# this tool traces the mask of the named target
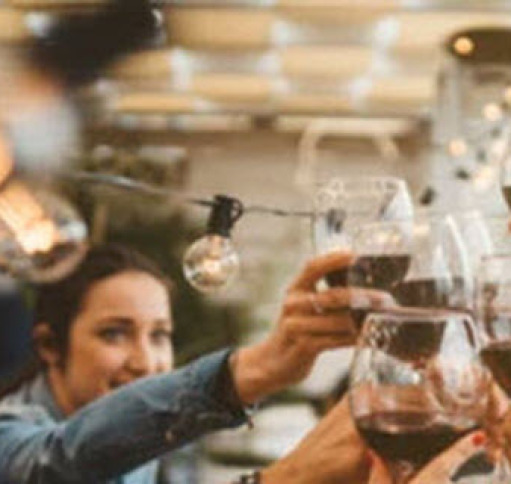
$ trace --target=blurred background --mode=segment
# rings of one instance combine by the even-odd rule
[[[92,84],[72,94],[82,118],[82,142],[70,157],[70,166],[80,170],[125,176],[163,189],[183,191],[205,199],[223,193],[240,199],[246,205],[263,205],[289,211],[310,211],[315,184],[333,176],[382,174],[404,177],[416,203],[434,210],[463,210],[477,208],[492,216],[506,212],[500,189],[498,162],[507,154],[508,112],[511,97],[511,2],[507,0],[308,0],[168,1],[160,2],[163,33],[157,45],[122,59]],[[180,265],[186,247],[204,232],[208,210],[170,199],[87,183],[67,183],[65,188],[87,221],[93,241],[112,240],[129,242],[156,259],[178,284],[174,308],[177,323],[176,346],[180,364],[217,347],[254,341],[274,323],[285,286],[304,260],[314,254],[309,217],[248,212],[233,230],[233,241],[241,257],[241,275],[226,291],[210,296],[201,295],[185,284]],[[197,482],[222,483],[245,467],[252,469],[284,454],[311,428],[333,393],[342,393],[342,379],[349,362],[349,351],[337,351],[323,356],[307,382],[263,405],[254,430],[214,435],[202,447]],[[61,16],[70,12],[92,13],[102,2],[95,0],[0,0],[0,62],[11,63],[33,37],[42,34]],[[6,277],[1,281],[2,327],[25,334],[29,315],[21,302],[31,298],[27,290]],[[10,347],[0,353],[11,366],[4,371],[12,371],[19,355]],[[483,30],[475,43],[470,32]]]

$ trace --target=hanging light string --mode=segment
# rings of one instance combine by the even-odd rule
[[[94,172],[76,171],[66,171],[58,174],[60,179],[108,186],[152,196],[164,198],[175,198],[190,204],[207,207],[216,207],[217,201],[213,199],[198,198],[178,190],[158,187],[152,184],[135,180],[124,176]],[[274,207],[270,207],[262,205],[247,205],[243,204],[243,213],[259,213],[285,217],[296,217],[313,218],[313,212],[305,210],[290,210]]]

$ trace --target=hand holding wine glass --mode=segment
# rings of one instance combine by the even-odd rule
[[[469,314],[428,308],[405,309],[372,314],[367,317],[357,347],[351,370],[350,400],[353,417],[359,431],[367,443],[385,462],[395,484],[408,483],[418,471],[461,438],[479,427],[486,410],[485,397],[488,385],[487,374],[479,362],[476,327]]]

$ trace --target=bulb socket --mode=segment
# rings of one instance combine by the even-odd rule
[[[219,235],[229,239],[231,231],[234,224],[241,216],[243,212],[243,205],[239,200],[222,195],[216,195],[213,203],[211,212],[208,220],[207,233],[211,235]]]

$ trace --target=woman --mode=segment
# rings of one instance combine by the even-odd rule
[[[11,390],[0,402],[0,483],[72,483],[121,482],[128,484],[154,483],[156,474],[155,458],[212,430],[237,426],[248,421],[244,408],[272,393],[307,376],[317,355],[324,350],[353,343],[356,332],[348,311],[330,310],[349,307],[353,297],[364,299],[368,306],[384,302],[380,293],[332,288],[317,293],[316,284],[327,272],[344,268],[352,260],[347,254],[332,254],[315,259],[309,263],[288,290],[278,322],[273,332],[262,342],[235,351],[225,350],[206,356],[178,371],[170,372],[173,362],[171,341],[172,323],[167,281],[149,261],[135,253],[118,247],[106,246],[91,250],[78,270],[66,279],[42,289],[37,306],[34,338],[41,367],[34,376]]]

